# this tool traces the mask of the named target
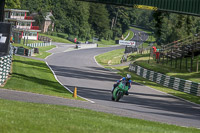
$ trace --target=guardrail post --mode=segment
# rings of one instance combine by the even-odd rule
[[[192,50],[191,61],[191,65],[190,72],[194,71],[193,70],[193,65],[194,53],[194,47],[192,45]]]
[[[171,48],[171,68],[172,66],[172,46]]]

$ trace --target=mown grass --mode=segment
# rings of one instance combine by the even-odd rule
[[[22,39],[20,43],[12,43],[12,46],[19,47],[23,47],[27,49],[32,49],[32,48],[23,44],[24,43],[24,39]],[[44,41],[32,40],[28,40],[28,44],[35,43],[42,43]],[[26,42],[25,41],[25,43],[26,43]]]
[[[131,26],[130,28],[137,30],[146,32],[147,33],[151,33],[153,32],[145,29],[134,27]]]
[[[128,34],[129,32],[129,35],[126,40],[127,41],[131,40],[134,36],[134,33],[130,30],[129,30],[125,32],[123,36],[124,36],[124,39]]]
[[[23,47],[27,49],[33,49],[30,47],[22,44],[12,43],[12,46],[19,47]]]
[[[52,39],[52,42],[56,42],[65,43],[73,43],[71,42],[70,41],[59,37],[47,35],[45,34],[39,33],[39,35],[48,37]]]
[[[132,61],[136,61],[137,64],[141,66],[150,70],[151,70],[165,74],[169,76],[172,76],[187,80],[191,80],[191,81],[200,83],[200,71],[198,72],[196,72],[197,68],[197,60],[200,60],[200,56],[196,56],[194,59],[193,64],[193,72],[190,72],[191,60],[190,62],[191,58],[189,56],[187,59],[187,68],[186,65],[186,58],[183,59],[181,64],[180,66],[180,59],[177,60],[177,65],[175,69],[175,60],[172,61],[172,68],[171,66],[171,62],[169,59],[168,64],[165,58],[164,63],[157,63],[156,61],[151,58],[149,59],[149,55],[146,54],[142,55],[131,54],[129,57],[130,60]],[[151,38],[150,36],[147,41],[145,42],[144,42],[143,46],[144,48],[148,46],[148,43],[145,43],[148,42],[152,39]],[[144,30],[139,28],[131,27],[137,30],[142,30],[148,33],[152,33],[150,31]],[[153,36],[153,41],[155,41],[155,39]],[[150,61],[150,63],[147,62]],[[162,62],[162,58],[161,61]],[[180,68],[181,65],[181,69]],[[199,65],[200,67],[200,64]]]
[[[128,73],[130,73],[132,77],[132,80],[135,82],[145,85],[150,87],[161,91],[175,96],[179,97],[184,99],[195,103],[200,104],[200,97],[198,96],[196,96],[189,94],[179,91],[174,90],[166,87],[164,87],[161,85],[154,82],[152,82],[144,78],[139,76],[134,73],[129,71],[128,68],[128,66],[124,66],[126,67],[113,67],[118,70],[119,70],[119,74],[123,76],[124,76]]]
[[[152,43],[156,41],[156,38],[154,36],[150,35],[146,41],[145,40],[143,44],[139,46],[139,48],[143,48],[141,47],[146,48],[150,46],[150,44],[154,44],[152,45],[157,46],[157,44],[156,43]]]
[[[103,113],[92,111],[85,109],[76,108],[63,106],[52,105],[31,103],[18,102],[16,101],[0,100],[0,131],[3,133],[15,132],[16,133],[25,133],[29,132],[30,133],[34,132],[41,133],[69,133],[67,132],[74,133],[119,133],[123,132],[128,133],[173,133],[199,133],[199,130],[194,128],[179,127],[179,126],[163,124],[157,122],[153,122],[142,120],[123,117],[118,116],[110,114]]]
[[[57,96],[67,98],[72,98],[72,94],[69,92],[62,86],[58,83],[54,77],[54,76],[51,71],[44,62],[36,60],[26,58],[17,56],[14,56],[13,61],[12,73],[11,77],[3,88],[15,90],[30,92],[48,95]]]
[[[57,47],[55,45],[51,45],[51,46],[42,47],[38,47],[39,49],[39,54],[35,54],[34,58],[35,57],[44,59],[48,56],[52,54],[47,52],[45,52],[51,49]]]
[[[25,44],[28,43],[26,44],[37,43],[43,43],[43,41],[35,40],[28,40],[28,42],[25,38]],[[22,44],[23,46],[24,42],[24,38],[23,40],[22,38],[20,44]]]
[[[98,41],[98,44],[111,45],[116,45],[115,42],[115,40],[103,40],[103,39],[100,41]]]
[[[146,48],[150,46],[150,43],[152,43],[156,41],[156,39],[153,35],[151,31],[145,30],[140,28],[132,27],[131,28],[136,30],[143,31],[149,35],[148,39],[146,41],[145,40],[143,44],[139,46],[139,48],[143,48],[141,47]],[[157,46],[157,44],[155,43],[152,45]]]
[[[187,80],[191,80],[191,81],[200,83],[200,71],[196,72],[197,66],[197,60],[200,60],[200,56],[197,56],[194,58],[193,67],[194,72],[189,72],[191,63],[190,60],[190,58],[186,59],[188,60],[188,67],[186,70],[185,59],[186,61],[185,57],[182,61],[181,68],[180,70],[180,59],[177,60],[177,68],[175,68],[175,60],[173,60],[172,64],[172,68],[171,65],[171,61],[168,61],[168,63],[166,63],[166,59],[164,63],[162,63],[162,58],[160,63],[159,63],[151,58],[150,59],[148,54],[146,54],[141,57],[138,55],[131,55],[130,57],[132,61],[136,61],[136,65],[137,64],[141,66],[150,70],[152,70],[160,73],[165,74],[169,76],[172,76]],[[149,60],[149,64],[148,62]],[[135,60],[136,59],[138,60]]]
[[[139,76],[134,73],[128,71],[128,66],[122,67],[114,67],[110,65],[115,65],[120,63],[120,60],[123,54],[122,53],[124,50],[125,49],[120,49],[122,50],[116,50],[109,52],[96,56],[96,59],[98,63],[106,67],[107,68],[116,69],[120,71],[119,74],[123,76],[128,73],[131,73],[133,82],[137,82],[143,84],[150,87],[173,95],[187,100],[195,103],[200,104],[200,97],[189,94],[171,89],[164,87],[158,84],[145,79]],[[168,68],[161,66],[154,67],[156,66],[150,66],[147,62],[149,58],[149,54],[140,54],[132,53],[134,54],[130,54],[128,58],[128,61],[137,61],[144,62],[142,66],[145,68],[147,68],[156,71],[161,70],[166,71],[164,70]],[[171,72],[173,75],[174,73],[171,70]],[[108,63],[108,62],[110,62],[109,66]],[[118,51],[121,51],[121,54],[120,52]],[[196,79],[195,76],[194,79]],[[199,78],[199,73],[198,76]],[[195,75],[190,75],[193,76]],[[169,71],[170,72],[170,68]]]
[[[100,64],[105,66],[112,65],[120,64],[120,59],[121,61],[122,56],[124,53],[124,49],[119,49],[117,50],[112,51],[96,56],[96,59],[99,64],[100,62]]]
[[[115,40],[106,40],[102,39],[101,41],[94,41],[95,44],[96,42],[98,45],[98,47],[110,47],[114,45],[119,45],[115,43]],[[94,40],[88,40],[89,42],[93,42],[93,41]],[[84,43],[86,42],[81,42]]]

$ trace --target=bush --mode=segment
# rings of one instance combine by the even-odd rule
[[[68,37],[68,35],[63,33],[57,33],[57,36],[62,38],[67,39]]]
[[[51,32],[50,35],[53,36],[57,36],[57,33],[55,32]]]

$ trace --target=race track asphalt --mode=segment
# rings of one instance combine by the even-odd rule
[[[94,110],[128,117],[160,122],[165,123],[178,125],[183,126],[200,128],[200,106],[180,99],[170,95],[157,91],[153,89],[137,83],[133,82],[132,88],[129,90],[130,94],[129,96],[125,96],[118,102],[111,101],[111,93],[110,91],[113,85],[121,76],[104,68],[97,64],[94,58],[97,55],[113,50],[117,49],[124,48],[124,46],[119,46],[103,48],[97,48],[74,50],[74,44],[70,44],[54,43],[57,47],[48,52],[54,53],[45,60],[54,72],[61,83],[66,87],[72,91],[73,91],[76,86],[78,90],[78,95],[88,99],[95,103],[72,100],[50,96],[41,95],[32,93],[9,90],[0,89],[0,98],[5,99],[39,103],[54,104],[85,108]]]
[[[125,46],[118,46],[116,47],[100,48],[84,49],[65,52],[58,53],[51,56],[46,60],[55,73],[59,81],[65,86],[73,92],[75,86],[78,90],[78,95],[88,99],[95,102],[95,104],[107,108],[111,108],[118,112],[118,115],[126,116],[135,118],[139,118],[147,120],[157,121],[166,123],[171,124],[190,127],[190,126],[200,128],[200,106],[191,103],[177,98],[173,96],[163,93],[142,85],[133,82],[132,88],[129,90],[130,94],[129,96],[125,96],[119,102],[115,102],[111,101],[111,95],[110,91],[114,83],[121,77],[115,73],[105,69],[98,65],[95,60],[94,57],[99,54],[116,49],[122,48]]]

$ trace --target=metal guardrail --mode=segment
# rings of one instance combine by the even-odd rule
[[[38,36],[38,40],[46,42],[51,42],[53,40],[51,38],[44,36]]]
[[[51,46],[51,42],[45,43],[46,42],[42,43],[37,43],[25,44],[26,46],[33,47],[40,47]]]
[[[200,96],[200,83],[193,82],[191,81],[178,78],[170,76],[167,76],[163,74],[146,69],[134,64],[130,64],[129,67],[129,71],[133,71],[134,72],[138,75],[149,80],[157,83],[169,88],[179,91],[187,93],[198,96]]]

